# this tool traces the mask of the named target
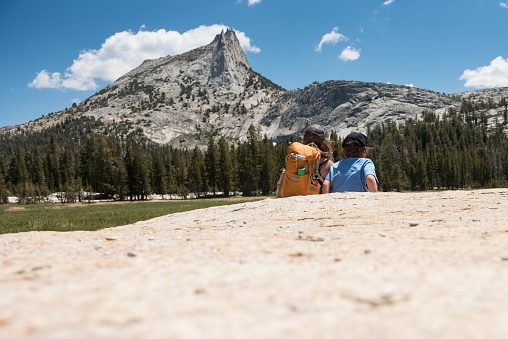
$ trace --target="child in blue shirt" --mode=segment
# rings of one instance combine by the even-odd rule
[[[348,135],[344,140],[342,145],[345,159],[335,163],[331,166],[330,171],[323,184],[322,193],[349,192],[377,192],[378,182],[373,162],[369,159],[365,158],[368,149],[367,144],[367,137],[360,133],[355,132]]]

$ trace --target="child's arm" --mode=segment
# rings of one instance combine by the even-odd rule
[[[330,193],[331,189],[331,181],[330,181],[327,179],[325,179],[322,186],[322,191],[321,189],[322,194],[329,193]]]
[[[371,192],[378,192],[377,184],[376,179],[374,176],[375,175],[367,175],[366,180],[367,187],[370,193]],[[324,189],[324,185],[323,183],[323,187]]]

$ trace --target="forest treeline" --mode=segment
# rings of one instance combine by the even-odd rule
[[[280,144],[277,148],[269,138],[261,138],[253,126],[249,128],[247,141],[235,144],[223,137],[217,139],[211,136],[205,151],[197,146],[191,150],[156,144],[136,135],[132,135],[124,139],[90,132],[86,135],[74,134],[74,140],[70,142],[61,136],[68,133],[62,126],[56,126],[49,135],[45,131],[43,137],[38,134],[23,135],[23,144],[7,137],[0,141],[1,148],[0,159],[0,198],[4,203],[9,195],[16,196],[24,203],[33,203],[41,201],[51,193],[60,192],[61,202],[73,202],[92,198],[86,192],[93,192],[105,199],[132,200],[145,200],[151,194],[165,195],[169,197],[186,197],[190,195],[197,197],[234,194],[239,193],[249,196],[259,194],[267,195],[273,192],[276,183],[278,168],[285,158],[285,147]],[[47,138],[47,143],[41,142],[41,138]],[[63,123],[74,125],[70,120]]]
[[[72,202],[93,198],[87,192],[95,192],[105,199],[143,200],[153,193],[172,197],[199,197],[236,194],[249,195],[267,195],[273,193],[290,144],[295,138],[276,143],[258,134],[252,125],[249,129],[247,139],[242,142],[234,142],[224,137],[216,138],[211,136],[205,148],[184,149],[152,143],[135,133],[123,138],[107,130],[100,134],[93,132],[101,123],[89,118],[80,118],[79,124],[69,119],[48,130],[15,136],[6,135],[0,136],[0,202],[6,202],[8,196],[18,196],[21,203],[33,203],[41,201],[51,193],[60,192],[61,202]],[[407,119],[402,125],[387,121],[381,125],[371,126],[367,132],[370,144],[374,147],[367,156],[374,161],[381,191],[504,187],[508,186],[508,139],[505,132],[506,118],[506,106],[503,120],[489,125],[484,111],[478,111],[474,105],[464,102],[460,110],[449,109],[447,113],[440,116],[432,112],[423,112],[421,120]],[[342,159],[341,140],[335,130],[329,134],[333,144],[335,162]]]

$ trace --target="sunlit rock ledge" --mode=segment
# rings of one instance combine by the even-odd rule
[[[508,327],[508,189],[411,193],[348,193],[266,200],[168,215],[130,225],[90,232],[35,232],[0,235],[0,338],[91,338],[338,338],[505,338]]]

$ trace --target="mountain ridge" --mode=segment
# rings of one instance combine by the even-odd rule
[[[28,123],[0,128],[0,133],[19,130],[40,130],[70,117],[77,118],[83,116],[94,117],[105,124],[118,126],[118,133],[125,134],[140,130],[147,138],[157,143],[191,147],[196,144],[203,144],[210,135],[223,135],[232,139],[244,139],[250,125],[254,125],[258,132],[274,139],[301,134],[309,124],[319,123],[329,130],[333,129],[343,136],[353,129],[363,131],[372,125],[383,123],[387,118],[399,123],[409,118],[418,118],[423,111],[429,110],[441,114],[450,109],[459,110],[465,99],[477,104],[488,102],[488,110],[483,106],[487,116],[493,121],[502,116],[508,94],[508,87],[465,92],[447,95],[413,87],[369,82],[334,80],[311,84],[302,89],[287,91],[251,69],[233,29],[219,33],[211,43],[182,54],[146,60],[140,65],[79,104]]]

